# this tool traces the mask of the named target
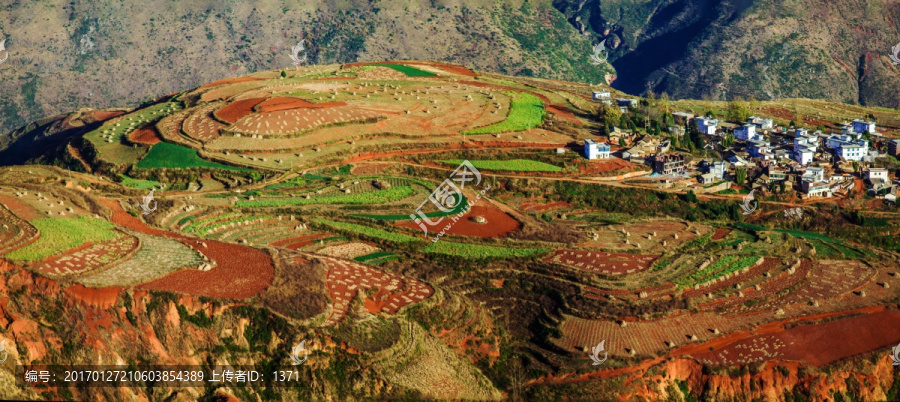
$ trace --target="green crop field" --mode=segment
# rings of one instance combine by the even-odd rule
[[[104,220],[91,217],[67,218],[53,218],[35,219],[29,222],[40,231],[40,236],[35,242],[6,254],[7,258],[14,261],[35,261],[68,250],[87,242],[98,242],[115,239],[118,235],[113,229],[114,225]]]
[[[317,204],[378,204],[390,202],[398,200],[414,194],[414,190],[408,186],[402,186],[388,189],[378,190],[363,193],[353,194],[342,194],[338,195],[317,197],[308,199],[283,199],[261,200],[241,200],[236,203],[236,207],[262,207]]]
[[[403,234],[391,232],[381,229],[361,225],[342,222],[338,222],[321,219],[314,219],[311,221],[318,223],[337,229],[373,238],[385,240],[393,242],[404,243],[420,241],[419,238]]]
[[[548,250],[544,248],[537,249],[533,248],[514,248],[462,243],[457,243],[445,241],[437,241],[439,242],[429,244],[423,251],[430,253],[444,254],[472,258],[489,258],[496,257],[500,258],[513,257],[526,257]]]
[[[679,279],[676,283],[680,286],[693,286],[694,284],[701,283],[703,278],[708,278],[715,274],[719,271],[725,269],[738,258],[735,256],[725,256],[720,258],[705,268],[697,271],[688,277]]]
[[[251,169],[239,168],[205,160],[199,157],[196,150],[182,146],[165,142],[161,142],[153,146],[144,158],[137,163],[136,167],[150,169],[204,168],[219,169],[230,170],[248,171]]]
[[[396,64],[378,63],[380,64],[373,64],[370,66],[386,67],[403,73],[410,77],[431,77],[436,76],[436,74],[409,66]]]
[[[118,175],[122,179],[121,183],[123,186],[135,189],[147,190],[156,187],[160,185],[160,182],[151,180],[144,180],[131,178],[127,176],[123,175]]]
[[[522,159],[513,159],[511,160],[479,160],[469,161],[476,168],[482,170],[507,171],[534,172],[560,172],[564,168],[542,162]],[[464,160],[455,159],[451,160],[443,160],[442,163],[452,165],[459,165]]]
[[[436,211],[425,213],[424,215],[429,218],[443,217],[457,214],[464,211],[468,210],[468,200],[463,194],[453,194],[454,198],[461,198],[462,202],[458,201],[454,207],[447,211]],[[410,220],[410,214],[379,215],[373,214],[353,214],[349,216],[379,220],[397,221],[402,220]]]
[[[490,134],[525,130],[536,127],[542,123],[545,113],[543,102],[538,98],[533,95],[526,93],[520,93],[510,92],[506,94],[511,96],[511,106],[507,117],[504,121],[491,125],[478,128],[465,132],[465,134]]]

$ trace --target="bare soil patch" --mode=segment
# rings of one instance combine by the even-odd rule
[[[481,200],[481,203],[470,208],[469,211],[453,224],[445,233],[455,235],[487,238],[500,237],[519,229],[521,225],[518,221],[491,204]],[[408,228],[418,231],[422,231],[420,227],[412,221],[403,221],[395,225]],[[445,217],[437,227],[442,229],[443,227],[452,222],[451,217]],[[479,217],[483,218],[483,222],[479,222]]]
[[[162,141],[162,139],[159,134],[153,126],[145,126],[140,128],[129,133],[129,140],[133,142],[151,145],[154,145]]]
[[[66,293],[71,295],[78,300],[83,302],[88,305],[103,308],[110,308],[115,305],[119,294],[123,288],[119,287],[95,288],[90,288],[78,284],[74,284],[65,288]]]
[[[716,229],[714,233],[711,238],[712,241],[721,240],[727,236],[731,231],[731,229],[723,228],[719,228],[721,229]]]
[[[230,103],[214,112],[215,117],[221,120],[232,124],[244,117],[253,113],[255,106],[267,98],[251,98],[249,99],[238,100]]]

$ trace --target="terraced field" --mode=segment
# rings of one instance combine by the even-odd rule
[[[203,261],[202,255],[192,248],[172,239],[135,232],[134,237],[140,240],[141,247],[134,256],[123,262],[80,278],[76,281],[84,286],[99,288],[114,286],[134,286],[157,279],[180,269],[197,268]]]

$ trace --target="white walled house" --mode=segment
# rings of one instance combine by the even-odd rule
[[[749,124],[745,124],[734,128],[734,138],[738,140],[747,141],[757,139],[758,135],[756,133],[756,126]]]
[[[836,149],[836,154],[846,160],[855,161],[860,161],[868,155],[868,148],[864,146],[858,144],[852,143],[843,143],[840,147]]]
[[[596,159],[605,159],[610,157],[610,145],[607,143],[598,143],[591,139],[586,139],[584,146],[584,154],[586,158],[591,160]]]
[[[802,165],[806,165],[813,161],[814,153],[814,149],[807,147],[801,147],[793,152],[793,159]]]
[[[703,116],[704,117],[698,117],[694,119],[696,123],[698,129],[701,133],[709,135],[715,135],[717,128],[718,120],[716,119]]]
[[[748,123],[753,125],[757,127],[758,129],[763,130],[769,130],[773,128],[773,119],[764,118],[756,116],[752,116],[748,118]]]
[[[852,128],[853,132],[861,134],[863,133],[876,134],[876,123],[873,121],[865,121],[861,119],[855,119],[852,123]]]
[[[611,93],[608,91],[594,91],[592,95],[592,99],[595,100],[607,100],[611,99]]]

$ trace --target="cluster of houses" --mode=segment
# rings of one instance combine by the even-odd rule
[[[748,118],[746,122],[729,129],[720,126],[718,119],[676,111],[673,115],[676,125],[695,128],[709,138],[707,148],[721,151],[726,160],[693,162],[686,156],[667,152],[670,146],[667,139],[617,131],[610,133],[610,141],[615,143],[625,135],[631,147],[615,152],[618,157],[651,166],[655,176],[677,176],[684,178],[696,176],[696,184],[707,185],[730,180],[738,168],[746,169],[748,181],[753,188],[764,186],[768,188],[777,184],[796,189],[805,197],[828,197],[847,194],[853,187],[855,174],[864,179],[869,193],[884,198],[888,202],[895,202],[900,193],[900,182],[893,181],[886,169],[873,167],[872,163],[880,154],[878,149],[887,149],[887,154],[900,158],[900,140],[892,140],[878,133],[875,122],[859,119],[840,125],[840,133],[826,133],[799,128],[786,129],[775,125],[772,119],[755,116]],[[612,157],[611,144],[587,140],[584,145],[584,155],[589,159],[602,159]],[[637,105],[637,99],[615,99],[616,103],[622,110]],[[711,145],[730,133],[736,141],[729,147]],[[594,99],[612,105],[610,92],[594,92]],[[684,128],[673,127],[668,130],[676,135],[684,133]]]

